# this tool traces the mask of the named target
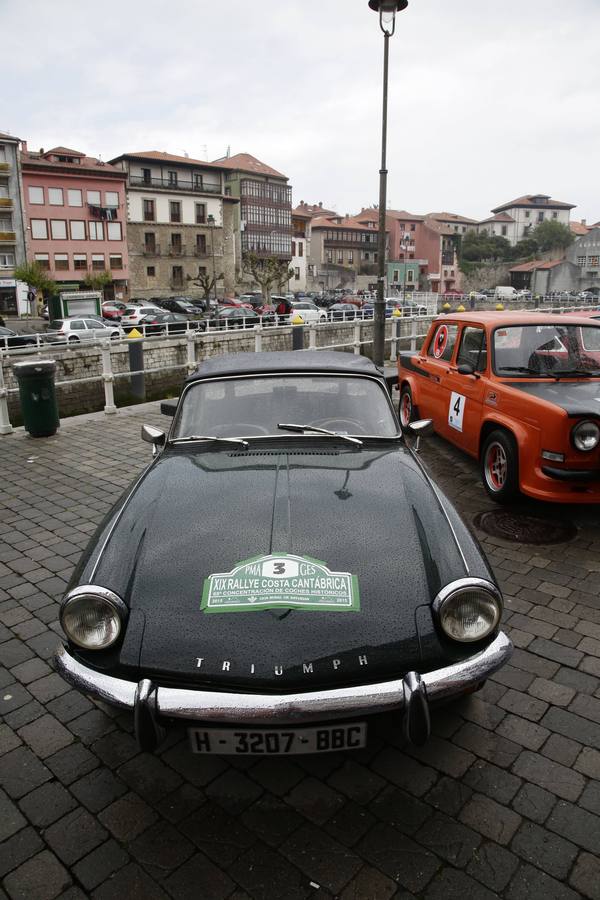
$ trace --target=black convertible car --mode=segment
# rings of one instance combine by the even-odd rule
[[[208,360],[186,381],[179,401],[163,401],[163,411],[174,417],[168,433],[145,425],[141,436],[153,444],[155,458],[110,512],[78,564],[60,611],[67,642],[57,653],[58,671],[83,692],[134,712],[136,736],[142,749],[153,750],[173,721],[188,724],[192,749],[197,753],[288,754],[358,748],[365,745],[370,716],[390,713],[414,743],[423,743],[430,731],[429,705],[474,690],[509,658],[513,645],[499,628],[503,598],[479,546],[402,436],[383,375],[368,359],[351,354],[309,351],[229,355]],[[410,425],[415,435],[428,429],[424,422]]]

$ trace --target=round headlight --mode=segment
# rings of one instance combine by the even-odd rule
[[[572,437],[574,445],[579,451],[590,451],[596,448],[600,440],[600,428],[595,422],[586,420],[575,426],[572,431]]]
[[[434,605],[442,629],[449,638],[462,642],[472,642],[486,639],[497,627],[502,613],[502,599],[494,585],[482,579],[472,578],[464,578],[447,586],[437,595]]]
[[[69,640],[81,648],[92,650],[100,650],[111,646],[118,638],[121,632],[123,621],[127,613],[127,609],[119,597],[110,590],[95,586],[77,587],[67,595],[61,608],[60,619],[61,625]]]

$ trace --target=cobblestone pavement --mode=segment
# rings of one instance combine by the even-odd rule
[[[57,897],[222,900],[338,897],[348,900],[487,898],[499,896],[510,900],[600,898],[600,559],[599,509],[545,507],[526,502],[522,508],[550,519],[570,518],[579,526],[576,540],[550,547],[518,545],[480,535],[505,593],[507,627],[517,648],[511,664],[490,679],[481,692],[435,714],[432,741],[421,751],[404,746],[398,736],[383,735],[358,754],[261,761],[191,756],[183,731],[172,732],[157,756],[139,753],[131,735],[131,717],[90,702],[52,672],[51,657],[56,646],[58,602],[75,562],[101,517],[150,455],[138,438],[141,421],[160,422],[156,404],[106,418],[102,414],[67,421],[54,438],[32,440],[21,431],[1,439],[0,528],[0,835],[0,897],[42,900]],[[484,495],[474,463],[435,438],[426,442],[423,455],[468,520],[491,505]]]

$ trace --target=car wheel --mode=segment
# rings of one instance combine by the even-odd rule
[[[489,496],[497,502],[502,503],[508,502],[514,499],[519,491],[518,462],[518,451],[516,442],[511,433],[501,430],[495,430],[486,438],[483,448],[480,461],[484,486]]]
[[[113,340],[118,340],[120,336],[118,332],[113,332],[112,334],[111,332],[110,339]]]
[[[413,403],[411,388],[407,383],[402,386],[399,403],[399,418],[401,426],[403,432],[408,432],[410,423],[418,418],[418,413],[416,408]]]
[[[80,338],[78,336],[74,335],[70,335],[68,338],[68,343],[78,343],[80,342]]]

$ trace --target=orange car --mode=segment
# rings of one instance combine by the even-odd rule
[[[444,316],[433,321],[420,352],[400,352],[398,359],[400,399],[399,412],[401,425],[405,431],[412,420],[431,418],[436,432],[480,461],[483,483],[490,497],[502,503],[511,499],[520,491],[534,498],[557,502],[600,503],[600,321],[584,314],[577,316],[531,312],[475,312]]]

